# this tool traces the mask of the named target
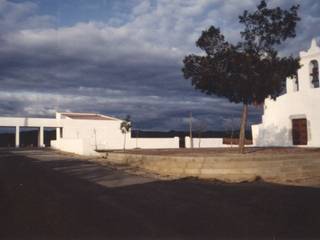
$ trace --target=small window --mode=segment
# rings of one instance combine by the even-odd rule
[[[318,61],[314,60],[313,59],[310,63],[310,76],[311,84],[313,88],[319,88],[319,72]]]
[[[295,91],[299,91],[299,82],[298,75],[297,75],[294,80],[294,89]]]

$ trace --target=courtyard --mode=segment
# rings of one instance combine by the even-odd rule
[[[55,151],[32,149],[0,150],[0,205],[1,211],[0,220],[1,228],[0,239],[315,239],[320,237],[320,205],[320,189],[315,187],[288,186],[257,181],[250,183],[229,184],[215,181],[207,181],[190,178],[172,180],[138,172],[125,166],[116,166],[107,164],[100,160],[64,154]],[[319,154],[318,150],[310,150],[312,154]]]

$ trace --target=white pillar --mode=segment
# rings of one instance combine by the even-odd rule
[[[39,132],[39,147],[45,147],[44,142],[44,128],[45,127],[41,126]]]
[[[60,131],[61,132],[60,128],[56,128],[56,140],[59,140],[61,137]]]
[[[20,147],[20,127],[18,126],[16,126],[15,141],[15,145],[16,147]]]

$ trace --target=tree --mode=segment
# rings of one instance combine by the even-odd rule
[[[202,133],[205,132],[206,128],[207,130],[207,125],[206,121],[202,120],[204,121],[198,120],[195,125],[195,129],[197,133],[198,137],[198,148],[202,147],[201,146],[201,143]]]
[[[204,51],[204,55],[196,55],[192,54],[185,57],[183,61],[184,65],[182,69],[185,79],[190,79],[193,86],[197,89],[209,95],[214,95],[227,98],[230,102],[243,104],[242,114],[240,127],[239,146],[240,152],[244,154],[245,134],[248,112],[248,105],[258,105],[263,104],[265,98],[270,97],[274,99],[283,91],[283,82],[288,77],[294,77],[299,67],[299,59],[292,56],[286,57],[279,57],[276,47],[289,38],[294,38],[296,25],[299,20],[298,13],[299,5],[294,5],[288,10],[284,10],[278,7],[269,9],[265,1],[261,1],[256,10],[251,13],[244,11],[243,15],[239,17],[239,22],[244,25],[244,29],[241,33],[241,41],[236,44],[229,43],[221,33],[219,28],[212,26],[208,29],[204,31],[196,43],[197,47]]]
[[[126,135],[130,130],[132,126],[130,119],[130,115],[127,115],[126,119],[122,121],[120,125],[120,129],[123,135],[124,135],[124,140],[123,149],[125,152],[126,144]]]

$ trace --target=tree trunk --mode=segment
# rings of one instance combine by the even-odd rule
[[[248,105],[244,103],[243,108],[241,122],[240,128],[239,141],[239,149],[240,153],[244,153],[245,149],[245,134],[247,122],[248,112]]]
[[[126,133],[124,133],[124,138],[123,151],[125,151],[126,145]]]

